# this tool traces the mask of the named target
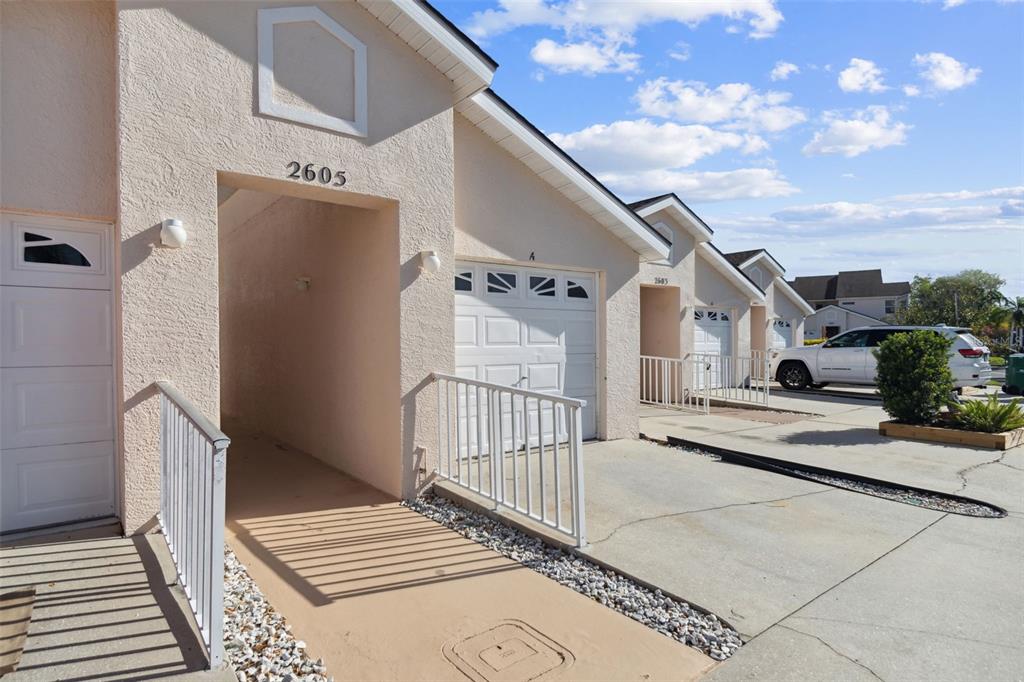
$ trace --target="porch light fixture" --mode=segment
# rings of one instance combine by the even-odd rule
[[[180,248],[186,243],[188,236],[181,219],[165,219],[162,223],[160,234],[161,244],[166,247],[173,248]]]
[[[421,269],[428,273],[432,274],[437,272],[440,269],[441,261],[436,251],[423,251],[420,253],[421,265]]]

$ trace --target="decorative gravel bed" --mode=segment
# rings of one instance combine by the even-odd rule
[[[883,485],[836,475],[831,475],[795,467],[773,466],[775,470],[798,475],[831,486],[862,493],[906,504],[934,510],[984,518],[1002,518],[1006,513],[990,505],[977,503],[955,497],[892,485]],[[723,459],[720,455],[695,447],[670,444],[667,447],[710,458],[719,461]]]
[[[665,595],[659,590],[650,590],[625,577],[565,551],[551,546],[538,539],[480,513],[468,510],[444,498],[431,494],[403,503],[411,509],[545,576],[684,644],[700,650],[712,658],[721,661],[732,655],[743,644],[739,634],[724,624],[713,614],[705,615],[688,604]]]
[[[274,610],[232,551],[225,546],[225,593],[224,598],[225,616],[224,631],[225,653],[240,682],[333,682],[333,678],[326,675],[324,663],[321,659],[312,660],[306,653],[306,643],[294,638],[283,616]]]

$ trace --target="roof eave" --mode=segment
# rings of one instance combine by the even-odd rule
[[[781,277],[776,277],[775,282],[776,286],[798,307],[805,317],[813,313],[815,309],[809,304]]]
[[[711,229],[683,203],[673,195],[669,195],[655,202],[636,209],[636,213],[644,218],[666,209],[694,238],[699,243],[710,241],[713,235]]]

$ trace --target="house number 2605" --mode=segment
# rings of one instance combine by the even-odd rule
[[[318,168],[314,164],[310,163],[303,166],[297,161],[287,163],[287,167],[290,172],[287,177],[304,180],[308,182],[312,182],[319,181],[320,184],[336,186],[343,186],[347,183],[346,171],[334,171],[325,165]]]

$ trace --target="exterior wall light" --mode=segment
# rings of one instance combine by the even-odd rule
[[[441,261],[436,251],[423,251],[420,253],[421,265],[421,269],[430,274],[436,273],[440,269]]]
[[[166,247],[173,248],[180,248],[187,242],[188,235],[184,227],[183,222],[179,219],[165,219],[162,224],[160,235],[161,244]]]

